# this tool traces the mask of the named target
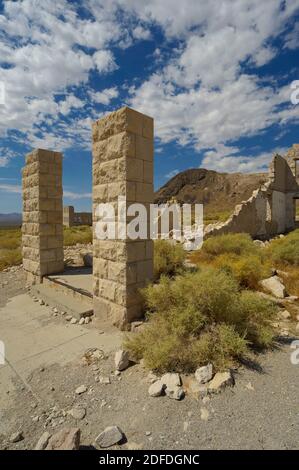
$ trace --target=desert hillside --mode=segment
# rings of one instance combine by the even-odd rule
[[[166,202],[173,198],[179,203],[203,203],[206,221],[211,221],[224,220],[230,213],[234,209],[235,205],[249,198],[254,190],[260,186],[268,178],[266,173],[249,174],[239,173],[219,173],[215,171],[203,169],[189,169],[178,174],[171,179],[155,193],[155,202],[161,204]]]

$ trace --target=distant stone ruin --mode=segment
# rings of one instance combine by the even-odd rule
[[[277,154],[274,156],[270,166],[268,181],[259,188],[255,190],[249,199],[236,206],[232,215],[223,223],[211,224],[205,227],[205,238],[215,235],[244,232],[249,234],[254,238],[261,239],[265,239],[294,230],[296,227],[296,202],[299,198],[299,190],[297,166],[297,161],[299,161],[299,145],[295,144],[284,157]]]
[[[75,210],[73,206],[64,206],[63,209],[63,224],[65,227],[82,226],[92,226],[92,213],[90,212],[75,212]]]

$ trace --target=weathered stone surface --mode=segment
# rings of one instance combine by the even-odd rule
[[[193,377],[188,376],[183,378],[183,388],[186,394],[191,396],[192,397],[197,400],[206,396],[208,392],[207,389],[207,385],[205,384],[201,384]]]
[[[82,385],[78,387],[75,391],[75,393],[79,395],[86,392],[87,391],[87,387],[84,385]]]
[[[280,278],[278,276],[274,276],[267,279],[260,281],[260,285],[271,294],[278,298],[282,298],[286,297],[286,289]]]
[[[50,432],[45,431],[39,439],[35,447],[35,450],[44,450],[46,447],[48,443],[51,436]]]
[[[291,318],[291,314],[286,310],[285,310],[281,312],[280,313],[279,315],[281,319],[287,320]]]
[[[96,446],[100,447],[101,448],[105,448],[110,447],[120,442],[124,439],[124,435],[122,431],[119,427],[115,426],[110,426],[105,428],[105,430],[96,437],[95,442]]]
[[[157,397],[162,395],[165,387],[161,380],[158,380],[151,384],[148,390],[149,395],[152,397]]]
[[[74,419],[78,420],[82,420],[86,415],[86,409],[84,407],[78,406],[73,408],[69,411],[69,413]]]
[[[78,450],[80,445],[80,428],[67,428],[59,431],[52,436],[49,440],[45,450]]]
[[[130,361],[129,359],[129,355],[128,351],[122,350],[118,350],[115,354],[115,364],[116,370],[117,370],[121,371],[126,369],[129,365]]]
[[[195,371],[195,377],[197,381],[201,384],[204,384],[211,380],[213,375],[213,367],[211,363],[210,363],[205,366],[203,366],[199,368]]]
[[[208,387],[209,392],[213,393],[217,393],[218,392],[226,386],[233,386],[234,384],[234,379],[231,372],[227,371],[228,372],[221,372],[216,373],[213,379],[209,382]]]

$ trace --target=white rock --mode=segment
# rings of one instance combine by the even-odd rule
[[[216,373],[214,377],[211,381],[208,386],[208,390],[211,392],[216,393],[226,386],[233,386],[234,384],[234,379],[230,371],[226,371],[228,372],[224,372],[220,373],[220,372]]]
[[[280,278],[278,276],[274,276],[267,279],[260,281],[260,285],[266,290],[277,298],[285,298],[286,296],[286,289]]]
[[[87,387],[84,385],[82,385],[78,387],[75,391],[75,393],[79,395],[86,392],[87,391]]]
[[[111,382],[110,378],[106,376],[107,377],[103,376],[99,376],[98,379],[99,382],[103,384],[110,384]]]
[[[208,382],[212,379],[213,373],[213,367],[211,363],[210,363],[205,366],[198,368],[195,372],[195,377],[197,381],[201,384],[204,384]]]
[[[179,374],[177,373],[167,373],[163,375],[160,380],[164,386],[165,385],[168,389],[176,388],[174,387],[179,387],[181,384],[181,379]]]
[[[130,361],[128,352],[124,350],[118,350],[115,354],[115,366],[117,370],[121,371],[125,369],[129,366]]]
[[[78,321],[74,316],[70,321],[71,324],[76,324]]]
[[[71,316],[73,315],[68,315],[65,317],[66,321],[69,321],[67,322],[71,321],[73,317]]]
[[[153,397],[156,397],[161,396],[165,387],[161,380],[159,380],[151,384],[148,390],[149,395]]]
[[[185,394],[183,388],[179,386],[175,386],[170,388],[167,387],[165,393],[166,391],[166,394],[169,398],[177,400],[181,400],[184,396]]]
[[[53,311],[54,313],[58,314],[59,313],[57,308],[54,308]]]
[[[87,324],[91,321],[90,317],[86,317],[84,320],[84,323]]]
[[[44,432],[38,441],[35,447],[35,450],[44,450],[46,447],[51,436],[51,434],[47,432]]]
[[[105,448],[110,447],[120,442],[124,437],[124,435],[122,431],[119,427],[115,426],[110,426],[105,428],[105,430],[96,437],[95,442],[96,445],[101,448]]]
[[[85,323],[85,319],[83,316],[81,319],[80,317],[79,324],[79,325],[83,325]]]
[[[202,407],[200,410],[201,414],[201,420],[206,421],[208,421],[209,417],[209,412],[207,408]]]

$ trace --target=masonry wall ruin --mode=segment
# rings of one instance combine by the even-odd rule
[[[31,284],[41,282],[43,276],[63,271],[64,267],[63,244],[62,205],[62,155],[61,153],[38,149],[27,155],[26,160],[26,165],[23,170],[22,174],[23,194],[23,218],[22,233],[23,265],[27,278],[27,282]]]
[[[299,197],[299,191],[298,178],[296,172],[296,161],[299,160],[299,145],[294,145],[285,156],[275,155],[270,165],[268,181],[259,188],[255,190],[249,199],[236,206],[234,212],[226,222],[218,224],[214,224],[208,225],[205,229],[205,238],[210,236],[228,233],[236,233],[245,232],[250,234],[253,238],[266,239],[276,235],[288,232],[296,228],[295,202]]]
[[[121,209],[127,214],[128,205],[136,202],[141,203],[148,209],[153,200],[153,119],[126,107],[125,107],[94,123],[93,128],[93,212],[94,216],[93,235],[93,270],[94,314],[103,319],[109,319],[115,324],[124,329],[129,322],[139,319],[142,314],[142,300],[139,289],[145,286],[153,277],[153,242],[149,240],[110,239],[99,240],[96,234],[97,223],[100,219],[97,215],[97,208],[98,204],[109,202],[113,204],[115,211],[115,217],[111,221],[115,222],[118,233],[119,219],[118,196],[123,196],[125,201]],[[130,218],[125,215],[125,221],[129,222]]]
[[[92,224],[92,213],[90,212],[75,212],[75,210],[73,206],[64,206],[63,209],[63,224],[65,227],[82,226],[91,226]]]

